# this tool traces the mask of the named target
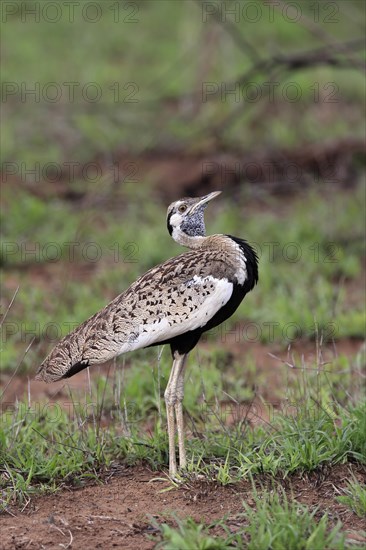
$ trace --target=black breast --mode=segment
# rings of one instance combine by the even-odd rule
[[[226,235],[231,239],[240,247],[243,252],[246,259],[247,277],[244,283],[245,294],[251,290],[257,284],[258,280],[258,257],[254,249],[250,246],[248,242],[235,236]]]

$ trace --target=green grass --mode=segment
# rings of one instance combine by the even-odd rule
[[[277,487],[275,492],[257,491],[255,487],[251,505],[243,502],[244,511],[230,520],[235,519],[236,530],[232,530],[226,518],[206,526],[197,523],[190,518],[176,521],[177,527],[172,527],[168,524],[159,523],[155,521],[154,525],[159,529],[161,541],[157,544],[157,548],[168,550],[179,548],[183,550],[189,550],[195,548],[202,550],[227,550],[235,548],[245,548],[249,550],[282,550],[287,547],[293,550],[309,550],[331,548],[335,550],[344,550],[351,547],[345,543],[345,537],[340,531],[342,526],[339,521],[333,528],[326,512],[318,519],[316,515],[320,515],[318,507],[312,510],[294,500],[289,500],[284,491]],[[211,535],[212,529],[219,527],[225,532],[225,536]]]
[[[366,490],[365,485],[354,479],[349,482],[347,488],[344,489],[344,495],[339,496],[337,499],[339,502],[345,505],[349,508],[361,518],[364,518],[366,514]]]
[[[214,537],[209,535],[203,524],[198,524],[190,518],[184,521],[178,521],[178,528],[174,528],[167,524],[159,524],[155,522],[156,529],[160,531],[162,540],[156,546],[157,549],[172,550],[178,548],[182,550],[190,550],[194,548],[198,550],[223,550],[230,547],[230,543],[222,537]]]
[[[339,536],[341,525],[339,524],[329,531],[329,522],[327,514],[323,514],[318,522],[315,518],[317,508],[311,512],[307,507],[294,502],[289,502],[282,491],[273,494],[261,495],[256,495],[256,510],[252,509],[248,504],[244,503],[244,507],[249,523],[246,533],[249,538],[248,550],[279,550],[283,548],[291,548],[295,550],[310,550],[316,548],[328,548],[341,549],[345,548],[344,537]]]
[[[98,384],[97,393],[81,401],[74,397],[67,403],[53,405],[46,402],[20,403],[6,409],[7,402],[3,401],[0,431],[2,472],[1,481],[4,504],[11,502],[20,503],[29,495],[42,490],[55,490],[61,483],[80,484],[86,478],[98,479],[114,460],[121,460],[131,464],[144,460],[156,469],[167,467],[168,445],[165,427],[165,415],[160,416],[157,404],[154,432],[147,434],[141,431],[142,418],[134,403],[123,398],[121,406],[117,403],[112,410],[108,406],[105,380]],[[217,424],[215,416],[204,415],[201,433],[200,423],[196,423],[196,433],[201,436],[188,439],[188,475],[201,475],[224,484],[232,483],[253,474],[268,473],[284,477],[296,472],[311,471],[325,464],[332,465],[349,461],[366,463],[366,409],[364,404],[358,404],[346,410],[333,404],[333,409],[326,411],[310,402],[299,403],[296,417],[279,413],[270,424],[253,428],[244,425],[233,428]],[[101,419],[109,421],[108,429],[101,429]]]
[[[214,430],[210,433],[209,425],[205,427],[205,435],[203,442],[191,441],[192,453],[191,470],[197,472],[197,463],[208,478],[224,480],[224,484],[236,481],[250,474],[268,473],[274,475],[280,473],[283,477],[295,472],[311,471],[325,464],[343,463],[353,459],[364,463],[366,454],[365,438],[362,434],[365,427],[363,416],[366,409],[357,407],[349,413],[340,414],[336,420],[342,423],[340,427],[325,413],[313,410],[311,418],[302,417],[303,410],[307,405],[298,406],[298,417],[278,415],[268,428],[258,427],[253,430]]]

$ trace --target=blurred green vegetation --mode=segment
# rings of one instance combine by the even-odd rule
[[[221,147],[240,149],[287,147],[344,136],[364,137],[364,78],[362,68],[363,53],[352,51],[352,46],[341,48],[342,57],[351,61],[340,66],[319,64],[288,70],[281,64],[270,70],[251,69],[264,59],[284,57],[325,46],[328,51],[338,51],[333,45],[364,36],[364,5],[357,0],[331,3],[298,1],[296,14],[279,3],[276,8],[257,2],[258,16],[246,2],[208,2],[156,0],[131,2],[106,0],[97,4],[98,11],[83,0],[72,10],[64,4],[57,13],[52,6],[42,12],[42,2],[12,2],[14,16],[6,11],[2,32],[3,82],[1,149],[2,161],[25,162],[28,167],[35,162],[87,161],[97,153],[108,154],[122,145],[132,151],[140,152],[147,148],[180,146],[192,150],[206,148],[210,142],[214,128]],[[27,13],[37,4],[40,17]],[[242,86],[239,81],[248,71],[252,71]],[[206,15],[213,7],[217,18]],[[226,117],[233,117],[230,124],[225,123]],[[237,15],[228,14],[232,8]]]

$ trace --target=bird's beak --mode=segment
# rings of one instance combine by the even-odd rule
[[[205,196],[201,197],[202,198],[197,199],[197,201],[191,208],[189,212],[189,214],[191,214],[195,212],[198,208],[204,205],[213,199],[220,194],[221,194],[221,191],[214,191]]]

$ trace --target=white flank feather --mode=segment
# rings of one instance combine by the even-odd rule
[[[138,335],[132,342],[124,343],[119,352],[123,353],[145,347],[157,342],[166,340],[201,327],[204,327],[209,321],[229,300],[233,291],[233,284],[226,279],[217,279],[211,276],[203,278],[195,275],[187,284],[187,286],[194,286],[198,285],[200,288],[207,283],[214,283],[214,289],[206,297],[199,307],[193,311],[188,318],[182,318],[178,322],[172,323],[172,317],[168,316],[155,323],[146,324],[140,326]]]

